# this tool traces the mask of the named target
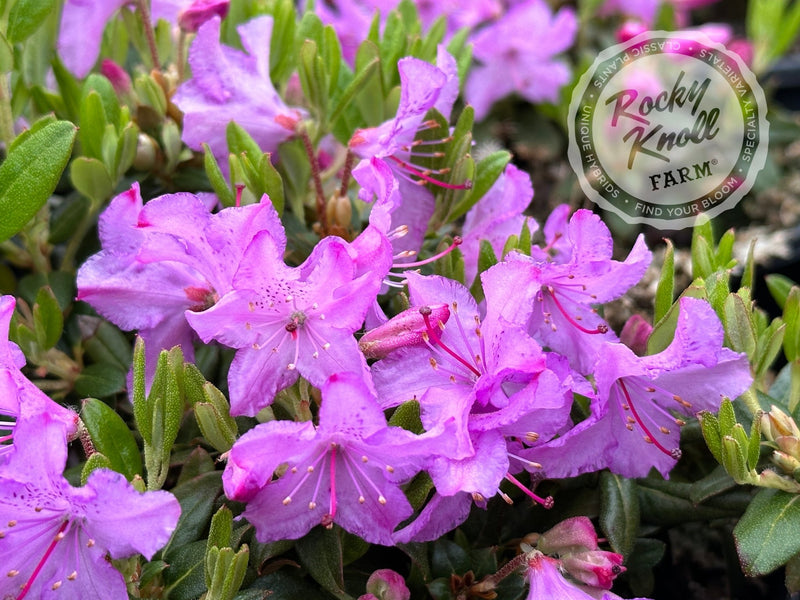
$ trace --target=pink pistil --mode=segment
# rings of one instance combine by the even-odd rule
[[[431,177],[406,162],[401,160],[394,156],[387,157],[394,161],[406,170],[428,183],[447,189],[459,190],[472,188],[472,183],[469,179],[462,184],[451,184]]]
[[[409,268],[422,266],[435,261],[447,255],[460,245],[462,244],[462,238],[458,236],[454,236],[452,244],[448,248],[433,256],[420,261],[408,263],[396,263],[392,265],[392,268]]]
[[[426,306],[420,307],[420,313],[423,317],[426,326],[426,330],[432,342],[446,352],[452,357],[467,368],[479,378],[481,374],[476,368],[446,345],[441,339],[433,327],[428,316],[431,314],[431,309]]]
[[[625,397],[628,406],[634,418],[638,424],[646,434],[646,440],[653,444],[663,453],[676,459],[680,458],[680,450],[676,448],[671,451],[667,449],[653,436],[640,417],[633,403],[623,380],[619,378],[618,383]]]
[[[517,487],[533,500],[547,509],[553,508],[554,503],[554,499],[550,496],[542,498],[534,493],[524,485],[510,473],[506,473],[505,478]]]
[[[554,288],[551,286],[547,286],[546,289],[550,294],[556,306],[570,324],[577,328],[581,332],[589,334],[603,334],[608,332],[608,326],[601,324],[595,329],[590,330],[582,326],[574,319],[568,313],[557,298]]]

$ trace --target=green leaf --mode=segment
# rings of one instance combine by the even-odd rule
[[[755,274],[755,263],[754,252],[756,240],[754,239],[750,242],[744,265],[743,274],[742,274],[740,286],[749,288],[750,290],[754,290]]]
[[[114,184],[105,164],[100,159],[81,156],[74,159],[70,168],[70,178],[75,188],[82,194],[91,200],[94,206],[99,206],[112,196],[114,189]]]
[[[45,20],[56,8],[57,0],[16,0],[11,9],[8,19],[8,24],[7,33],[8,39],[12,44],[22,42],[35,32],[42,24]]]
[[[737,294],[729,294],[724,302],[724,328],[728,344],[734,351],[746,353],[751,358],[755,355],[756,345],[755,329],[750,316],[750,312],[741,297]]]
[[[63,328],[63,317],[61,309],[50,287],[43,287],[38,292],[33,309],[34,329],[40,348],[44,350],[50,349],[57,343],[61,336]]]
[[[98,469],[109,469],[114,470],[110,460],[106,456],[99,452],[96,452],[90,456],[84,464],[81,473],[81,486],[85,485],[89,478],[92,472]]]
[[[511,154],[504,150],[493,152],[493,153],[479,161],[475,167],[475,176],[473,181],[471,190],[461,199],[451,211],[449,216],[450,222],[463,215],[483,197],[497,180],[511,159]]]
[[[800,358],[800,287],[795,286],[791,290],[785,302],[783,313],[783,320],[786,326],[783,342],[783,346],[786,357],[789,362],[793,362]]]
[[[206,590],[204,570],[204,561],[206,549],[206,543],[204,539],[181,547],[179,552],[177,551],[168,555],[165,553],[165,560],[169,565],[163,572],[166,588],[164,597],[174,600],[195,600],[203,594]]]
[[[263,180],[266,193],[279,215],[283,214],[285,202],[283,181],[276,168],[272,165],[270,153],[264,153],[261,158],[261,162],[260,169]]]
[[[205,537],[205,533],[212,515],[214,502],[222,487],[221,480],[222,471],[212,471],[201,475],[177,486],[171,490],[181,505],[181,514],[177,527],[164,551],[165,560],[171,563],[173,558],[182,552],[185,545]],[[206,540],[202,539],[204,554],[206,547]]]
[[[600,477],[600,525],[614,551],[626,557],[631,553],[639,530],[640,514],[636,482],[604,470]]]
[[[733,405],[731,401],[726,398],[721,402],[718,414],[720,435],[723,436],[731,435],[733,428],[737,422]]]
[[[666,247],[663,264],[656,289],[654,307],[654,322],[658,322],[666,315],[673,303],[674,287],[674,275],[675,271],[674,262],[674,247],[670,239],[665,239]]]
[[[789,294],[792,288],[797,285],[792,279],[780,274],[769,274],[764,277],[769,291],[775,301],[781,309],[783,309]]]
[[[433,543],[433,547],[431,557],[431,564],[432,572],[434,577],[448,577],[453,574],[462,575],[471,569],[471,562],[466,551],[457,544],[445,538],[442,538]]]
[[[295,546],[302,564],[317,583],[337,598],[341,600],[352,600],[351,596],[345,591],[343,572],[343,561],[341,541],[337,528],[328,529],[320,527],[316,527],[296,542]]]
[[[143,474],[142,464],[140,451],[130,430],[118,413],[102,401],[92,398],[87,398],[83,403],[81,417],[93,441],[95,448],[109,459],[112,469],[126,476],[127,480],[132,480],[134,476]]]
[[[236,200],[235,195],[230,186],[224,177],[217,161],[207,144],[203,142],[204,156],[204,165],[206,174],[211,184],[212,188],[220,200],[223,207],[229,207],[234,206]]]
[[[764,489],[757,494],[737,525],[733,532],[740,559],[745,573],[749,576],[758,576],[767,574],[784,564],[800,551],[800,536],[796,535],[800,527],[800,495],[772,489]]]
[[[113,362],[120,370],[127,371],[131,367],[132,353],[129,340],[118,328],[103,319],[86,316],[81,316],[79,321],[84,348],[88,355],[97,362]]]
[[[13,145],[5,161],[0,166],[0,214],[4,215],[0,221],[0,243],[20,231],[45,203],[54,190],[70,156],[77,129],[72,123],[65,121],[55,121],[48,124],[27,136],[20,142]]]
[[[114,365],[110,363],[99,363],[88,366],[84,369],[75,381],[75,392],[82,397],[95,397],[99,398],[111,396],[125,389],[125,372],[119,369]]]
[[[137,335],[134,347],[133,358],[133,388],[132,399],[134,417],[137,428],[146,444],[152,444],[152,416],[147,401],[145,390],[145,374],[146,370],[145,355],[145,344],[143,338]]]
[[[379,71],[380,65],[380,58],[376,56],[361,66],[361,67],[339,97],[330,112],[330,121],[333,125],[342,115],[343,111],[347,108],[354,97],[364,88],[368,88],[373,76],[376,76]]]
[[[319,54],[319,48],[316,42],[307,39],[303,42],[300,52],[298,71],[303,92],[318,119],[322,122],[326,122],[328,107],[328,86],[323,59]]]
[[[723,459],[722,454],[722,447],[720,427],[719,421],[715,415],[707,411],[701,411],[698,415],[702,433],[708,447],[715,459],[721,464]]]
[[[79,137],[82,153],[88,157],[102,161],[102,140],[108,123],[102,99],[97,91],[90,90],[81,98],[80,111],[80,124]]]

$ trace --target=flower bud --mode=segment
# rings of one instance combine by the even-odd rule
[[[573,578],[589,586],[607,589],[611,588],[615,577],[626,570],[622,565],[623,558],[620,554],[598,550],[584,552],[572,553],[561,557],[562,566]]]
[[[178,23],[181,29],[188,33],[196,33],[201,25],[214,16],[219,16],[220,19],[224,19],[228,14],[230,0],[195,0],[191,5],[181,12],[178,18]]]
[[[593,525],[587,517],[574,517],[561,522],[540,536],[537,543],[537,549],[546,554],[553,554],[578,553],[586,551],[593,551],[597,549],[597,536]]]
[[[369,578],[366,585],[367,594],[360,596],[359,600],[410,600],[410,592],[406,585],[402,576],[390,569],[378,569]]]
[[[124,98],[132,93],[132,83],[129,75],[120,65],[109,59],[103,59],[101,66],[101,72],[110,82],[117,95],[121,98]]]
[[[412,307],[402,312],[382,325],[366,333],[359,341],[359,347],[367,358],[378,359],[383,358],[393,351],[403,347],[411,346],[423,343],[427,327],[420,307]],[[431,311],[428,316],[431,323],[446,323],[450,315],[449,307],[445,304],[429,305],[427,308]]]
[[[792,418],[773,404],[769,412],[762,415],[762,423],[761,425],[762,431],[768,440],[773,441],[782,436],[800,438],[800,430]]]
[[[633,314],[626,322],[620,334],[620,341],[631,349],[637,356],[644,356],[647,352],[647,341],[653,329],[651,325],[642,317],[637,314]]]

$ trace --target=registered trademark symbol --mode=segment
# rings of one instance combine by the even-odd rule
[[[718,164],[718,160],[715,158],[711,160],[711,164],[713,165],[717,165]]]

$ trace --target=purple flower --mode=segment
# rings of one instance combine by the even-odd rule
[[[375,397],[358,373],[340,373],[332,376],[321,388],[322,396],[318,427],[311,422],[273,421],[259,425],[242,436],[228,453],[228,462],[223,477],[225,493],[230,499],[248,502],[243,516],[255,526],[257,539],[262,542],[300,538],[318,524],[330,527],[333,523],[371,543],[393,545],[392,530],[413,511],[399,485],[420,470],[427,457],[440,451],[441,444],[435,431],[421,437],[396,427],[389,427]],[[280,468],[282,474],[273,480],[273,473]]]
[[[680,313],[674,340],[663,352],[639,358],[623,344],[605,344],[594,371],[598,396],[592,405],[592,415],[563,436],[541,447],[521,452],[522,457],[546,464],[546,477],[567,477],[608,467],[615,473],[629,477],[644,477],[654,467],[666,478],[679,457],[680,428],[685,422],[674,414],[691,416],[703,410],[716,412],[723,396],[734,398],[746,391],[752,381],[747,357],[722,347],[724,332],[714,310],[704,301],[684,296],[680,301]]]
[[[53,401],[24,376],[20,370],[26,363],[24,356],[16,344],[8,340],[9,326],[15,306],[15,299],[11,296],[0,296],[0,418],[0,457],[6,457],[15,446],[17,435],[17,421],[47,413],[52,420],[60,425],[63,431],[62,437],[73,437],[77,430],[78,414]]]
[[[528,556],[525,578],[529,584],[529,590],[525,600],[539,600],[547,598],[562,600],[624,600],[619,596],[602,588],[582,585],[568,580],[564,577],[561,560],[544,555],[540,551],[533,550]],[[634,600],[648,600],[643,597]]]
[[[501,255],[505,243],[511,235],[519,235],[522,230],[523,224],[527,223],[531,234],[538,229],[538,225],[532,218],[521,215],[533,199],[534,192],[529,175],[510,163],[492,187],[466,215],[463,228],[462,243],[460,250],[464,257],[466,282],[472,282],[477,274],[480,244],[483,239],[489,241],[497,256]]]
[[[228,148],[226,138],[226,128],[231,121],[235,121],[247,131],[265,152],[275,152],[279,144],[293,135],[295,126],[302,117],[302,113],[285,105],[270,80],[270,58],[269,53],[273,22],[270,16],[261,16],[237,27],[246,53],[221,45],[219,40],[220,20],[214,17],[200,27],[190,49],[189,60],[193,77],[178,88],[173,101],[184,113],[183,141],[191,148],[201,151],[203,143],[207,143],[222,168],[227,169]]]
[[[83,78],[89,73],[97,60],[106,24],[119,9],[126,5],[132,4],[131,0],[66,0],[62,12],[57,47],[60,56],[68,70],[78,77]],[[151,18],[153,22],[163,19],[174,25],[193,25],[195,32],[198,25],[213,15],[226,16],[229,0],[151,0]]]
[[[353,334],[361,325],[378,292],[381,277],[369,271],[359,274],[349,245],[338,237],[324,238],[300,267],[290,268],[283,263],[284,242],[265,232],[256,236],[247,249],[233,282],[233,291],[223,296],[217,304],[205,312],[187,314],[188,321],[204,341],[214,340],[239,349],[228,373],[232,415],[254,415],[262,408],[270,404],[276,393],[295,382],[301,375],[317,387],[321,386],[329,376],[342,371],[368,373],[364,357]]]
[[[463,286],[445,278],[407,273],[410,302],[422,312],[427,328],[422,340],[412,339],[406,348],[395,351],[372,366],[373,376],[383,407],[393,406],[410,399],[419,400],[423,426],[430,430],[452,420],[456,425],[456,451],[435,458],[428,470],[440,496],[461,496],[445,502],[448,509],[425,510],[415,522],[399,534],[401,541],[437,538],[453,525],[453,512],[466,517],[471,500],[481,503],[497,494],[503,478],[518,484],[511,474],[523,470],[516,458],[509,454],[508,439],[535,435],[550,438],[562,429],[567,421],[573,393],[563,378],[549,368],[548,359],[537,343],[519,327],[498,319],[481,320],[475,302]],[[431,305],[449,305],[449,320],[433,322]],[[535,501],[546,502],[525,490]]]
[[[116,197],[100,218],[98,230],[103,250],[88,259],[77,273],[78,299],[87,302],[102,315],[124,330],[138,330],[145,340],[150,376],[154,370],[158,353],[163,349],[181,344],[185,356],[191,361],[193,333],[185,317],[186,312],[205,310],[230,289],[233,277],[246,248],[257,232],[265,230],[282,241],[284,234],[279,218],[267,197],[260,204],[228,208],[212,215],[199,197],[186,193],[161,196],[143,205],[137,183],[130,190]]]
[[[574,40],[578,25],[577,18],[570,8],[561,8],[554,16],[544,0],[529,0],[514,7],[494,23],[480,30],[473,38],[473,56],[480,64],[473,66],[467,80],[464,92],[465,99],[474,107],[476,120],[484,118],[494,102],[514,92],[534,103],[557,101],[560,88],[570,80],[571,75],[569,67],[563,62],[552,58],[570,47]]]
[[[410,600],[410,593],[402,576],[396,572],[390,569],[379,569],[372,573],[369,578],[366,585],[367,593],[359,597],[358,600]]]
[[[613,242],[609,230],[598,216],[587,210],[578,210],[561,230],[557,226],[564,221],[560,218],[548,221],[544,233],[556,246],[533,250],[531,257],[511,252],[503,262],[489,269],[482,275],[488,306],[509,321],[523,325],[543,345],[568,357],[574,368],[585,374],[591,372],[603,342],[616,342],[615,335],[593,309],[593,305],[608,302],[622,295],[643,276],[651,260],[651,254],[640,235],[625,262],[612,260]]]
[[[123,599],[128,597],[123,577],[107,560],[125,558],[139,553],[149,560],[168,540],[180,515],[180,504],[171,494],[162,491],[139,493],[120,474],[104,469],[93,471],[84,487],[73,488],[62,475],[67,453],[61,427],[43,414],[38,419],[20,422],[20,428],[30,427],[27,432],[19,431],[24,443],[17,444],[7,463],[0,472],[0,561],[3,571],[0,581],[0,594],[5,598],[44,598],[56,593],[65,597],[89,600]]]

